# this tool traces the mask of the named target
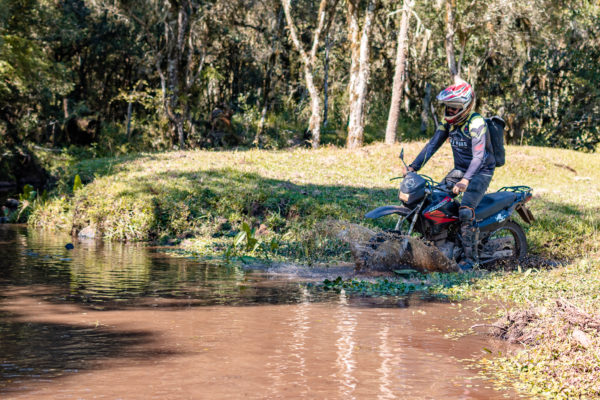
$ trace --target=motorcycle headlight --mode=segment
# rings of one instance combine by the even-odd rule
[[[399,199],[404,202],[408,203],[410,197],[409,194],[404,193],[400,191],[399,194]]]

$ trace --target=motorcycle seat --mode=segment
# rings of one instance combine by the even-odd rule
[[[478,206],[475,210],[476,220],[482,220],[508,207],[513,204],[516,199],[516,194],[512,192],[506,192],[497,192],[485,195]]]

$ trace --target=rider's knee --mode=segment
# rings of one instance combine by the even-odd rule
[[[472,223],[475,217],[474,209],[470,207],[462,206],[459,209],[459,220],[463,223]]]

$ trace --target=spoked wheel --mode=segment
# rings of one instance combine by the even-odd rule
[[[505,259],[512,259],[519,260],[525,257],[527,253],[527,243],[525,233],[520,225],[512,221],[508,221],[505,225],[495,231],[480,244],[479,255],[480,260],[483,264]]]

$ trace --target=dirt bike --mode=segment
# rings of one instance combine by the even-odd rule
[[[403,205],[389,205],[380,207],[367,213],[364,217],[373,219],[388,215],[398,214],[399,218],[394,229],[385,233],[388,237],[391,233],[403,238],[418,233],[421,237],[435,246],[449,259],[460,263],[464,253],[460,236],[459,203],[449,187],[432,179],[425,175],[410,171],[402,179],[399,192],[399,199]],[[525,186],[502,187],[496,192],[485,195],[475,210],[475,224],[479,229],[477,250],[479,262],[482,265],[509,258],[522,259],[527,254],[527,240],[523,228],[512,219],[515,212],[528,224],[532,224],[535,218],[525,204],[532,198],[532,188]],[[373,247],[379,241],[377,236],[372,239]],[[400,158],[404,162],[402,150]]]

